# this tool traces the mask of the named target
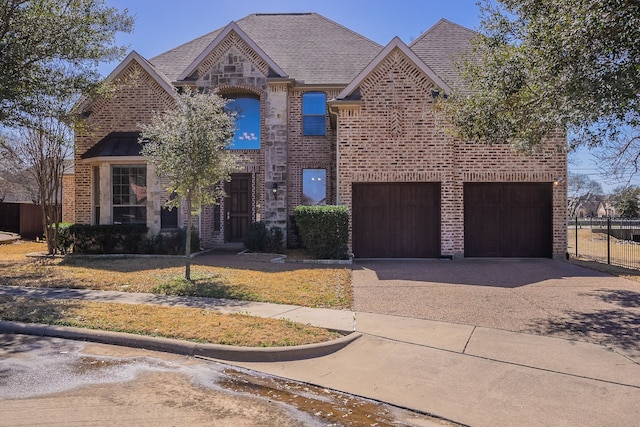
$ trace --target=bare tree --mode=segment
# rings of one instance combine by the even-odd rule
[[[582,174],[568,173],[568,217],[575,217],[578,209],[581,204],[589,200],[594,195],[604,194],[603,193],[602,185],[598,182],[590,178],[588,175]]]
[[[33,195],[34,203],[41,205],[44,235],[47,242],[49,255],[57,253],[58,225],[61,219],[62,179],[64,171],[64,160],[71,156],[73,147],[73,137],[72,130],[69,124],[70,115],[60,115],[61,108],[41,110],[41,113],[33,115],[31,120],[27,126],[14,129],[8,136],[0,141],[0,156],[13,174],[21,174],[29,176],[35,184],[35,191]],[[45,101],[42,105],[48,105]]]

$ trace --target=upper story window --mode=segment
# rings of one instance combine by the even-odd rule
[[[324,136],[326,131],[325,119],[326,117],[326,94],[322,92],[307,92],[302,94],[303,131],[303,135],[308,136]]]
[[[226,106],[227,109],[236,112],[236,130],[233,143],[227,148],[237,150],[256,149],[260,149],[260,99],[248,96],[237,96],[230,99]]]

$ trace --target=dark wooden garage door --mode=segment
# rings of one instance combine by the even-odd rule
[[[423,258],[440,256],[440,183],[358,183],[353,185],[353,206],[352,210],[353,228],[353,248],[355,256],[359,258]]]
[[[464,183],[465,257],[552,257],[552,183]]]

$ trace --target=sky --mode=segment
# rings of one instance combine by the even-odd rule
[[[192,0],[185,2],[158,0],[105,0],[108,5],[122,10],[127,9],[135,18],[135,28],[131,34],[118,34],[117,42],[128,47],[128,51],[134,50],[148,59],[253,13],[277,13],[316,12],[382,45],[387,45],[396,35],[408,44],[443,17],[468,28],[478,30],[480,23],[479,8],[476,0],[327,0],[320,1],[304,0],[234,0],[230,1],[212,0]],[[609,192],[621,183],[607,182],[596,167],[596,154],[582,149],[570,156],[569,171],[576,173],[585,174],[603,185],[605,192]],[[102,64],[99,70],[105,77],[116,67],[118,63]]]

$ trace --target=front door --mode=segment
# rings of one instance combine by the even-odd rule
[[[226,212],[226,241],[231,242],[241,242],[249,229],[251,221],[251,174],[233,174],[230,181],[227,185],[226,191],[227,195]]]

